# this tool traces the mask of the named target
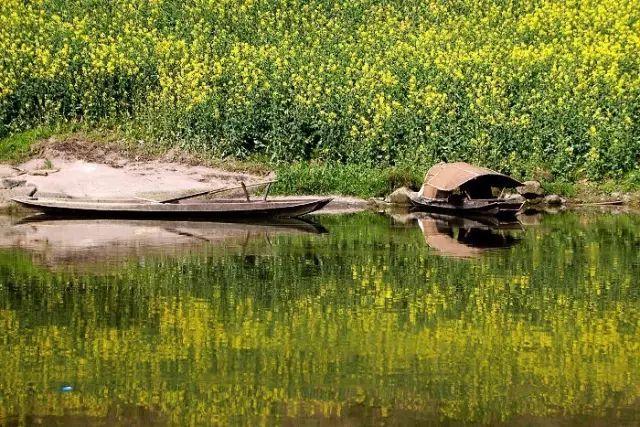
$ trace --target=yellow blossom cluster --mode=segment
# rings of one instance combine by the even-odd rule
[[[411,0],[380,2],[373,0],[188,0],[68,0],[2,0],[0,8],[0,136],[48,121],[83,120],[91,123],[107,119],[145,128],[153,137],[209,149],[220,155],[246,156],[260,151],[275,160],[322,159],[332,161],[385,164],[465,159],[520,174],[537,164],[563,177],[599,177],[637,170],[640,150],[640,4],[635,0],[534,0],[526,2],[504,2],[492,0]]]

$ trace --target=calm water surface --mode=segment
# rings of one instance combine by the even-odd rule
[[[14,223],[14,218],[0,221],[0,373],[0,424],[92,425],[203,424],[369,425],[456,424],[602,425],[640,424],[640,217],[629,214],[566,213],[527,221],[533,224],[496,231],[472,222],[453,224],[431,218],[415,219],[365,213],[342,216],[318,216],[319,227],[299,223],[271,225],[93,221]]]

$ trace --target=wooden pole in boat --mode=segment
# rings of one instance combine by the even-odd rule
[[[267,184],[267,185],[263,198],[264,201],[266,201],[271,187],[272,185],[275,181],[273,181],[268,183]]]
[[[271,186],[272,184],[277,182],[277,180],[273,180],[247,185],[242,182],[242,186],[228,187],[203,191],[183,196],[160,200],[157,200],[158,203],[173,203],[178,201],[206,195],[215,194],[227,191],[241,189],[244,187],[245,192],[247,192],[246,189],[259,186],[266,185]]]
[[[247,189],[247,187],[243,181],[240,181],[241,186],[245,195],[247,202],[250,202],[250,197],[249,193]]]

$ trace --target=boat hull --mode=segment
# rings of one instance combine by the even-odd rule
[[[427,212],[442,213],[446,213],[454,215],[469,215],[505,217],[514,216],[521,210],[523,203],[500,199],[467,199],[458,204],[453,204],[445,199],[428,199],[419,197],[411,199],[411,204],[414,209]]]
[[[200,220],[209,220],[235,218],[290,218],[302,216],[320,209],[330,202],[331,198],[242,202],[244,201],[169,203],[147,203],[124,201],[109,201],[99,202],[52,199],[40,199],[16,198],[12,200],[23,206],[54,216],[90,217],[95,218],[126,218]]]

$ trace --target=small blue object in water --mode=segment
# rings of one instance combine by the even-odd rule
[[[73,390],[73,387],[68,385],[65,385],[60,388],[60,391],[65,392],[69,392]]]

